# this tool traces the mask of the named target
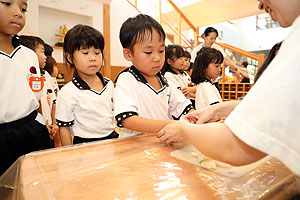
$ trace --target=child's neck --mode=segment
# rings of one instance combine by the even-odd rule
[[[103,84],[99,77],[95,74],[93,75],[85,75],[81,74],[78,76],[80,76],[82,80],[83,80],[88,84],[90,88],[98,92],[100,92],[103,88]]]
[[[150,84],[155,90],[157,90],[161,89],[162,86],[161,85],[159,79],[158,81],[158,77],[154,76],[156,75],[151,76],[143,74],[143,75],[147,81],[149,85]]]
[[[2,37],[1,35],[0,40],[0,51],[1,51],[7,54],[11,54],[11,53],[14,49],[14,48],[12,44],[12,36]]]
[[[182,74],[181,70],[180,70],[173,68],[173,69],[177,74],[182,75]]]

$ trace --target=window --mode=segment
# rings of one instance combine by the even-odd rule
[[[273,28],[280,27],[280,26],[277,22],[273,21],[269,15],[270,14],[264,13],[266,14],[257,15],[256,18],[256,30],[263,30]]]

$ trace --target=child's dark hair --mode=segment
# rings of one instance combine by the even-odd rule
[[[276,54],[277,51],[279,50],[282,43],[281,41],[280,43],[276,43],[271,49],[269,52],[267,57],[259,69],[254,79],[254,83],[256,83],[256,82],[268,66],[274,58]]]
[[[208,80],[206,77],[206,70],[209,64],[211,63],[218,64],[222,64],[224,58],[222,54],[219,50],[213,48],[207,47],[203,47],[197,52],[197,56],[195,60],[194,65],[193,71],[191,77],[191,81],[196,84],[198,84],[204,82]]]
[[[173,59],[177,59],[184,56],[184,51],[182,47],[178,45],[168,45],[165,49],[165,62],[163,67],[161,71],[161,72],[163,75],[168,71],[172,73],[177,74],[172,68],[170,64],[168,63],[168,59],[169,59],[173,61],[175,60]]]
[[[248,62],[244,61],[241,65],[246,68],[247,68],[248,64]]]
[[[53,49],[49,44],[45,43],[44,45],[45,51],[45,56],[52,56],[53,50]]]
[[[190,62],[190,65],[187,70],[188,72],[192,72],[190,71],[193,70],[194,66],[194,63],[192,62]]]
[[[44,41],[40,38],[36,36],[21,35],[20,37],[19,35],[21,45],[26,46],[28,48],[33,49],[31,50],[35,51],[37,47],[37,45],[41,44],[41,45],[45,46],[45,45]]]
[[[218,38],[218,33],[217,29],[216,29],[212,27],[207,27],[202,35],[203,38],[203,36],[207,36],[210,34],[208,33],[215,32]]]
[[[54,66],[58,64],[57,63],[53,57],[51,56],[47,56],[45,68],[44,66],[44,70],[45,70],[51,75],[53,71]]]
[[[64,45],[63,50],[64,48],[64,54],[66,62],[70,64],[71,67],[75,67],[72,61],[73,59],[73,53],[78,50],[79,50],[84,47],[84,48],[88,48],[93,47],[96,49],[100,49],[103,56],[104,44],[104,38],[101,32],[92,27],[85,25],[80,25],[80,24],[75,26],[66,33],[64,40]],[[68,60],[67,54],[69,54],[71,60]]]
[[[191,54],[187,51],[185,50],[183,53],[183,57],[190,58],[191,60]]]
[[[166,36],[164,31],[162,27],[156,20],[151,17],[147,15],[141,14],[138,15],[134,17],[130,18],[129,18],[122,24],[119,35],[120,41],[122,45],[123,48],[128,48],[132,53],[134,45],[138,43],[138,42],[142,42],[145,38],[150,37],[152,40],[153,31],[155,31],[159,34],[160,38],[160,40],[164,41]]]

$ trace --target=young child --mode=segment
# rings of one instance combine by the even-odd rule
[[[51,79],[52,87],[54,90],[54,92],[56,95],[57,96],[59,90],[59,86],[58,86],[56,78],[58,74],[58,69],[56,61],[52,56],[47,56],[46,60],[46,64],[44,68],[46,72],[47,71],[51,76]],[[59,131],[57,131],[54,138],[54,146],[56,147],[60,147],[61,145],[60,136]],[[55,118],[55,112],[52,112],[52,118]],[[56,103],[56,99],[55,99],[53,103]],[[46,55],[46,50],[45,53]]]
[[[46,60],[46,64],[44,68],[51,76],[51,80],[54,91],[56,95],[59,90],[59,88],[56,78],[58,74],[58,69],[56,60],[51,56],[47,56]]]
[[[196,110],[218,103],[222,102],[221,96],[218,90],[213,83],[214,81],[219,75],[221,71],[221,65],[223,61],[223,56],[221,52],[213,48],[207,47],[203,47],[199,52],[195,60],[193,72],[191,78],[192,82],[197,85],[196,98]]]
[[[113,103],[112,101],[114,85],[109,79],[102,76],[99,72],[103,62],[104,39],[102,34],[97,30],[89,26],[83,25],[77,25],[70,29],[67,33],[64,40],[64,48],[65,58],[72,68],[75,68],[73,80],[60,89],[57,100],[56,118],[60,130],[61,140],[63,146],[72,144],[71,134],[74,135],[73,145],[74,144],[106,139],[117,138],[118,134],[114,131],[115,127],[113,117]]]
[[[186,73],[187,71],[188,76],[189,75],[188,70],[190,66],[191,54],[187,51],[185,50],[183,53],[184,60],[183,69]]]
[[[177,88],[178,89],[188,98],[189,98],[191,93],[195,92],[196,91],[192,87],[188,87],[191,82],[190,76],[185,72],[184,67],[185,62],[184,51],[182,47],[178,45],[168,45],[166,48],[165,58],[165,62],[163,67],[162,69],[162,73],[167,80],[175,84]]]
[[[40,38],[35,36],[30,36],[22,35],[20,36],[21,42],[21,44],[33,50],[37,55],[39,63],[41,74],[44,79],[44,87],[42,91],[41,102],[41,112],[42,114],[50,135],[50,137],[52,140],[52,147],[54,147],[54,138],[58,131],[59,130],[55,119],[56,96],[52,83],[52,79],[50,75],[47,71],[43,70],[46,64],[46,57],[44,53],[45,51],[44,45],[44,41]]]
[[[0,68],[1,72],[0,77],[1,82],[0,87],[0,92],[1,96],[0,101],[0,153],[1,157],[0,166],[0,176],[5,172],[7,168],[21,156],[33,151],[50,148],[50,138],[46,126],[36,120],[42,120],[42,116],[35,111],[39,106],[39,99],[41,95],[42,83],[37,56],[33,51],[19,44],[19,38],[15,35],[25,26],[25,18],[27,10],[27,0],[11,0],[9,1],[0,1]]]
[[[117,81],[114,102],[114,113],[117,123],[120,128],[120,137],[127,137],[136,135],[142,133],[153,133],[157,132],[167,124],[172,123],[172,115],[177,118],[189,112],[192,108],[190,101],[184,97],[184,96],[172,83],[167,81],[160,73],[165,60],[165,33],[160,24],[151,17],[146,15],[140,14],[135,17],[127,19],[123,24],[120,31],[120,40],[123,47],[123,54],[126,60],[131,61],[133,65],[127,72],[121,73]]]

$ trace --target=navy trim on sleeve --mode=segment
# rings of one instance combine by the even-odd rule
[[[220,103],[221,102],[217,101],[210,104],[211,105],[212,105]]]
[[[123,120],[134,115],[138,115],[138,113],[134,112],[125,112],[123,113],[118,114],[115,118],[117,123],[118,128],[119,127],[122,128],[124,127],[122,123],[122,119]]]
[[[194,109],[192,105],[193,104],[189,104],[184,110],[181,115],[176,119],[179,119],[182,115],[186,115],[190,110]]]
[[[64,122],[56,119],[57,123],[56,123],[59,127],[63,127],[70,126],[74,125],[74,120],[73,120],[69,122]]]

